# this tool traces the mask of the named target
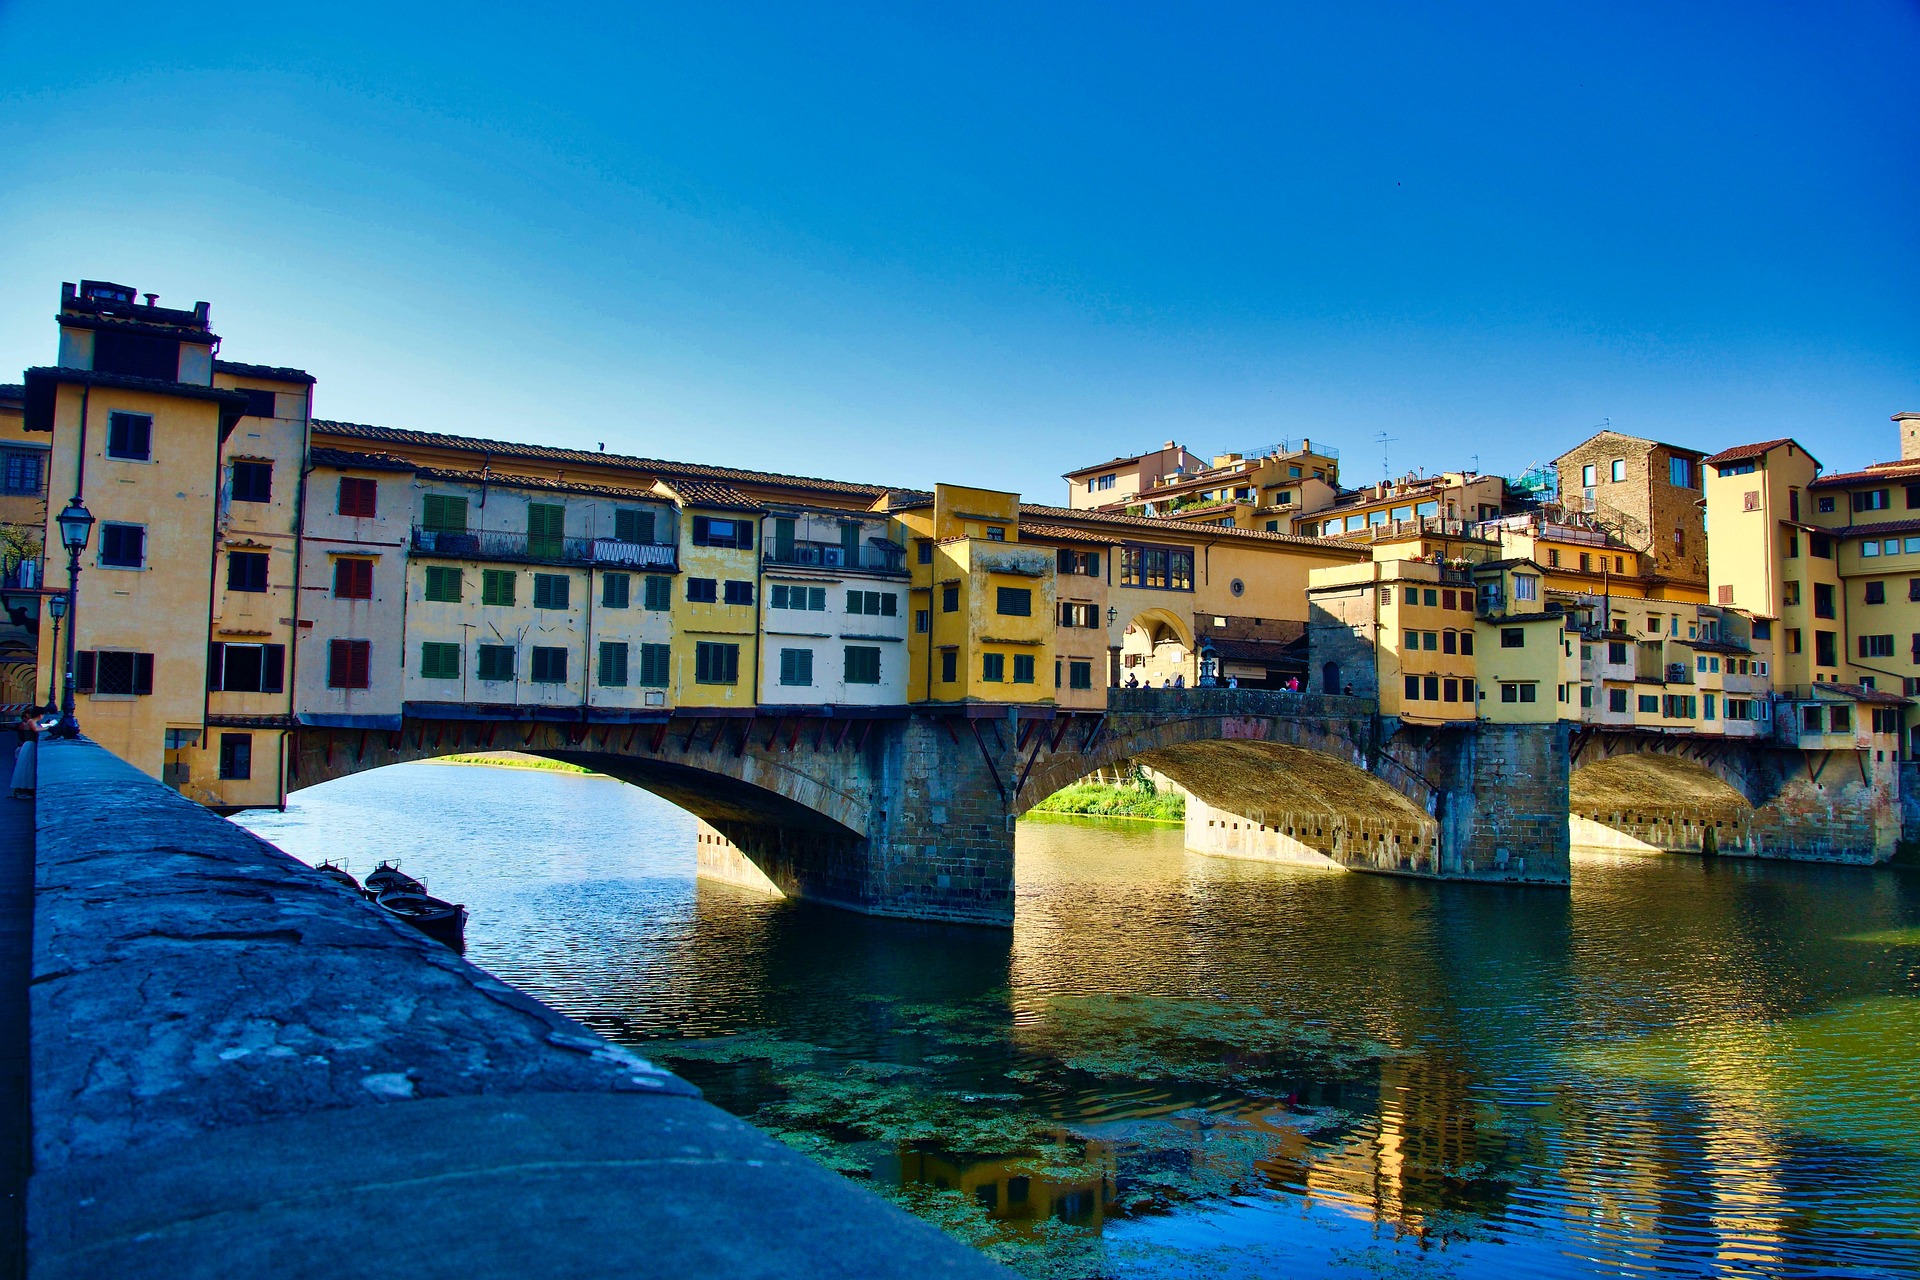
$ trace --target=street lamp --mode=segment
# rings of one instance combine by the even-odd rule
[[[1215,687],[1217,683],[1218,662],[1211,636],[1204,636],[1201,641],[1199,651],[1199,686],[1208,688]]]
[[[52,715],[58,712],[57,680],[60,669],[60,625],[67,612],[67,598],[63,592],[46,598],[47,612],[53,623],[52,647],[52,659],[49,664],[49,700],[47,706],[47,714]]]
[[[77,578],[80,571],[79,558],[88,543],[95,518],[84,505],[79,495],[75,495],[56,519],[61,541],[69,556],[69,580],[66,596],[69,619],[64,657],[65,667],[61,721],[52,732],[56,737],[69,738],[78,736],[79,730],[75,714],[75,638],[77,631]]]

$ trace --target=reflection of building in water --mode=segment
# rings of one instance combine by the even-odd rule
[[[1376,1120],[1333,1147],[1302,1143],[1297,1159],[1287,1151],[1262,1166],[1271,1181],[1422,1234],[1431,1228],[1433,1219],[1461,1213],[1484,1215],[1497,1212],[1507,1197],[1508,1183],[1488,1180],[1518,1160],[1509,1136],[1493,1117],[1493,1111],[1474,1096],[1472,1077],[1448,1064],[1421,1058],[1388,1058],[1380,1068]],[[1314,1095],[1310,1100],[1320,1105],[1341,1106],[1347,1099]]]
[[[993,1220],[1016,1227],[1029,1226],[1052,1219],[1075,1226],[1098,1228],[1104,1223],[1115,1193],[1116,1165],[1114,1150],[1106,1142],[1080,1139],[1061,1134],[1061,1146],[1078,1151],[1079,1169],[1071,1173],[1061,1165],[1035,1158],[962,1158],[905,1144],[899,1152],[902,1184],[961,1191],[981,1207]]]

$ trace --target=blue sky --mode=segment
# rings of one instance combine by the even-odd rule
[[[1469,466],[1516,472],[1569,446],[1598,424],[1705,448],[1792,433],[1834,468],[1896,453],[1891,412],[1920,409],[1920,10],[1913,3],[1068,6],[509,7],[72,5],[0,1],[0,370],[50,361],[59,281],[94,275],[212,307],[228,358],[308,367],[323,416],[902,484],[977,483],[1060,501],[1060,471],[1175,438],[1204,453],[1308,435],[1341,448],[1349,482],[1379,478],[1384,431],[1395,470]]]

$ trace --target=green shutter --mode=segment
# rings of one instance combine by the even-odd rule
[[[775,520],[775,542],[774,557],[775,561],[791,562],[794,554],[795,522],[792,518],[780,518]]]
[[[658,611],[671,610],[671,578],[660,575],[649,575],[645,578],[644,597],[644,606],[647,610]]]
[[[534,574],[534,607],[541,609],[562,610],[569,608],[570,596],[570,580],[567,576],[558,574]]]
[[[564,543],[564,521],[565,509],[563,505],[531,503],[528,507],[528,555],[541,558],[558,558],[562,555]]]
[[[458,679],[460,674],[461,649],[459,645],[450,643],[424,642],[421,651],[421,677],[429,679]]]
[[[599,646],[599,660],[598,683],[606,687],[624,687],[627,683],[627,673],[628,645],[623,642],[602,641]]]
[[[826,589],[822,587],[807,588],[808,594],[808,600],[807,607],[809,611],[824,611],[826,606]]]
[[[654,539],[655,512],[630,509],[618,509],[615,513],[615,539],[622,542],[637,543],[652,543]]]
[[[608,573],[603,576],[603,592],[602,603],[604,607],[624,609],[630,606],[630,575],[623,573]]]
[[[669,684],[671,653],[670,646],[665,644],[642,644],[639,685],[650,688],[665,688]]]
[[[439,532],[464,533],[467,529],[467,499],[462,496],[429,494],[425,497],[423,527],[426,531]]]
[[[510,570],[483,570],[482,605],[512,606],[515,602],[515,585],[517,573]]]
[[[458,603],[461,599],[463,579],[461,569],[444,566],[427,566],[426,570],[425,589],[425,600]]]

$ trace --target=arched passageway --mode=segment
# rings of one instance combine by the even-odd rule
[[[1576,847],[1612,849],[1711,852],[1747,850],[1755,808],[1739,790],[1703,764],[1662,753],[1612,756],[1574,771],[1570,776],[1570,843]]]

